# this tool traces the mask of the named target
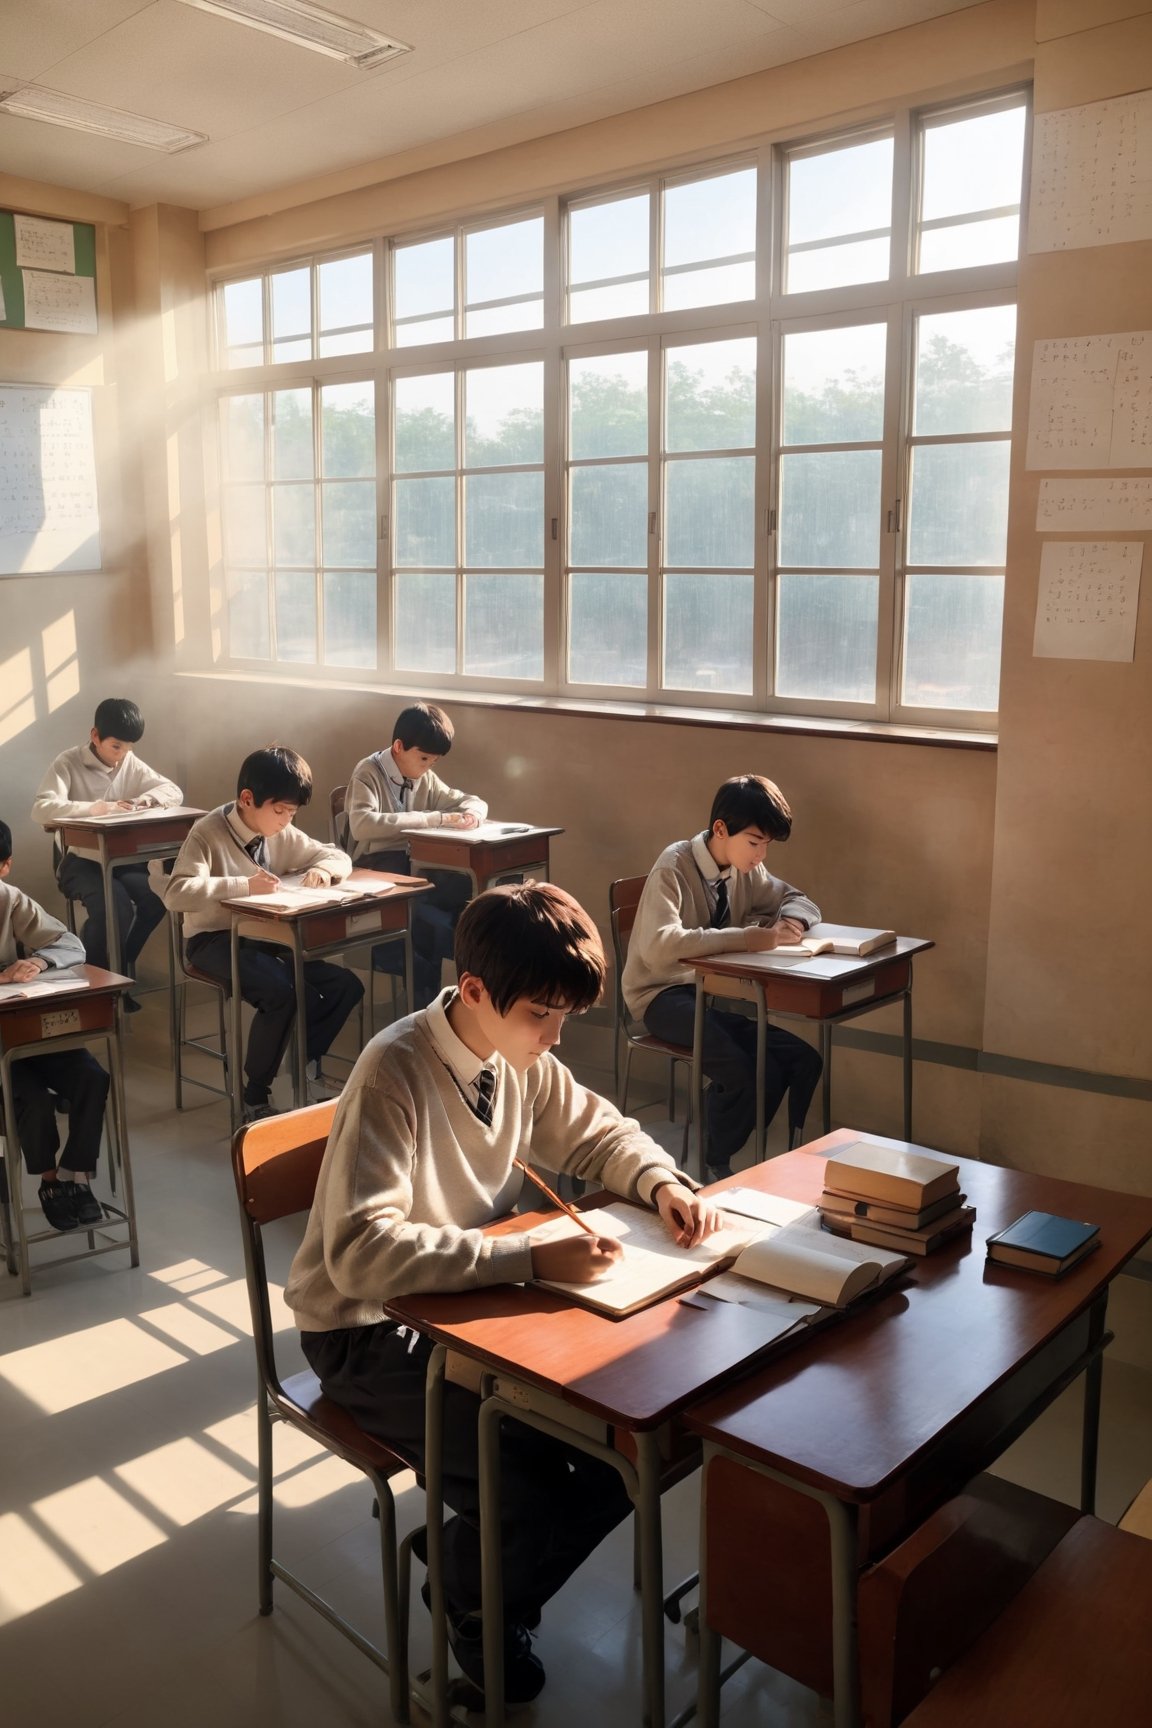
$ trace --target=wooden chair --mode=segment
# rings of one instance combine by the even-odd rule
[[[246,1274],[257,1362],[259,1612],[267,1616],[273,1609],[273,1581],[278,1579],[294,1591],[389,1676],[391,1718],[401,1723],[409,1721],[409,1681],[407,1655],[408,1603],[413,1535],[397,1546],[395,1503],[390,1480],[412,1466],[397,1452],[365,1433],[348,1414],[325,1396],[315,1375],[309,1369],[282,1380],[277,1365],[262,1233],[266,1224],[310,1209],[336,1104],[330,1101],[248,1125],[232,1137],[232,1165],[243,1226]],[[379,1514],[384,1602],[385,1648],[373,1643],[273,1555],[273,1424],[279,1420],[295,1428],[364,1474],[375,1493]]]
[[[629,942],[646,876],[616,879],[609,887],[609,901],[615,980],[614,1065],[615,1094],[622,1112],[626,1112],[632,1052],[636,1049],[650,1051],[667,1057],[669,1062],[669,1084],[668,1103],[670,1120],[675,1122],[675,1067],[683,1062],[692,1078],[693,1054],[691,1047],[672,1044],[649,1033],[632,1019],[623,996],[622,978]],[[689,1084],[689,1105],[685,1116],[682,1160],[686,1161],[691,1120],[691,1099],[695,1090],[694,1082]],[[624,1046],[623,1074],[620,1066],[621,1038]]]

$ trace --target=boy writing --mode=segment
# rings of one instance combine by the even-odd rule
[[[419,702],[403,710],[395,721],[391,747],[359,761],[348,783],[345,808],[354,863],[369,868],[408,874],[410,867],[405,833],[425,827],[472,828],[487,816],[487,804],[479,798],[448,787],[433,769],[450,750],[454,736],[452,721],[439,706]],[[439,989],[442,960],[451,957],[453,932],[469,891],[466,877],[455,871],[436,871],[428,873],[437,886],[412,907],[412,930],[415,1008],[426,1006]]]
[[[586,1010],[600,995],[606,968],[598,933],[582,907],[555,885],[531,883],[485,891],[465,908],[456,932],[457,987],[373,1038],[355,1066],[335,1116],[304,1241],[293,1264],[285,1295],[301,1329],[303,1349],[328,1394],[362,1425],[424,1466],[424,1377],[431,1343],[408,1337],[383,1315],[384,1299],[421,1290],[460,1291],[538,1277],[581,1282],[607,1270],[621,1252],[618,1242],[585,1234],[535,1245],[528,1233],[488,1236],[483,1227],[512,1208],[519,1192],[518,1153],[549,1169],[566,1171],[657,1210],[673,1237],[688,1247],[716,1228],[716,1215],[658,1145],[608,1102],[582,1087],[552,1053],[568,1015]],[[508,1422],[503,1437],[503,1581],[505,1600],[505,1694],[508,1702],[528,1702],[543,1686],[544,1670],[528,1644],[541,1607],[629,1510],[628,1498],[613,1468],[534,1430]],[[476,1396],[450,1383],[446,1388],[445,1493],[457,1516],[445,1529],[445,1583],[452,1646],[465,1675],[483,1689]]]
[[[250,754],[239,769],[236,801],[218,808],[195,823],[176,859],[164,893],[168,909],[183,912],[187,958],[196,968],[229,985],[231,981],[230,915],[223,900],[275,891],[283,874],[302,873],[302,886],[326,886],[349,875],[353,864],[344,852],[314,840],[293,825],[294,816],[312,799],[312,776],[308,764],[293,750],[273,745]],[[240,951],[240,978],[242,998],[256,1009],[246,1051],[244,1101],[247,1120],[274,1115],[269,1095],[290,1035],[297,1007],[290,954],[283,946],[244,939]],[[363,985],[352,971],[326,962],[309,960],[304,966],[308,1063],[318,1064],[363,994]]]
[[[98,704],[88,742],[58,754],[43,778],[31,814],[38,823],[56,822],[79,816],[100,816],[136,808],[179,806],[182,801],[181,789],[144,763],[134,751],[145,725],[135,702],[112,697]],[[113,875],[113,902],[122,963],[131,976],[148,937],[164,916],[164,906],[150,886],[144,863],[117,868]],[[83,901],[87,916],[83,934],[87,962],[106,969],[108,965],[108,940],[103,879],[96,849],[69,848],[58,863],[57,880],[64,896]],[[140,1005],[127,996],[124,1007],[132,1012]]]
[[[103,1213],[89,1186],[98,1162],[109,1076],[87,1049],[72,1049],[28,1057],[11,1064],[17,1136],[29,1173],[41,1175],[38,1199],[50,1227],[62,1232],[102,1222]],[[84,963],[85,953],[81,940],[7,880],[13,859],[10,826],[0,821],[0,984],[28,984],[50,970]],[[68,1137],[58,1166],[57,1098],[69,1100]]]
[[[691,1048],[693,1043],[696,987],[689,959],[735,951],[763,951],[793,943],[820,918],[819,908],[798,890],[767,872],[764,861],[769,844],[789,839],[793,814],[778,787],[760,775],[740,775],[727,780],[715,795],[707,831],[667,847],[651,870],[640,900],[622,978],[626,1006],[656,1037]],[[756,1024],[747,1017],[710,1008],[705,1016],[702,1064],[711,1084],[707,1092],[707,1158],[710,1173],[717,1178],[731,1173],[731,1162],[756,1124]],[[786,1092],[789,1096],[789,1143],[795,1143],[822,1068],[821,1055],[801,1039],[769,1023],[766,1033],[765,1117],[770,1123]]]

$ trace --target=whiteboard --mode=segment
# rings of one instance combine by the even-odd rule
[[[69,571],[95,571],[101,568],[91,391],[0,385],[0,575]]]

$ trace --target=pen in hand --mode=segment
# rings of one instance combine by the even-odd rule
[[[519,1158],[513,1158],[513,1163],[532,1182],[563,1212],[572,1219],[586,1232],[596,1240],[599,1234],[582,1216],[576,1209],[566,1202],[531,1168]]]

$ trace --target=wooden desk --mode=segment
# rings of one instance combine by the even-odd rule
[[[114,816],[73,818],[44,825],[65,848],[97,848],[104,890],[109,966],[117,974],[121,966],[120,937],[114,914],[112,877],[115,868],[176,856],[192,826],[205,812],[197,808],[181,806],[159,811],[125,812]]]
[[[12,1067],[15,1061],[50,1052],[82,1048],[98,1042],[105,1046],[110,1077],[109,1183],[115,1195],[118,1173],[123,1183],[124,1209],[102,1200],[107,1222],[81,1231],[88,1237],[88,1249],[53,1258],[52,1265],[128,1248],[132,1266],[139,1265],[139,1258],[121,1063],[122,995],[132,987],[131,979],[87,965],[67,969],[71,975],[88,981],[72,990],[0,1002],[0,1082],[6,1138],[7,1196],[0,1203],[0,1224],[8,1273],[21,1277],[22,1294],[32,1293],[28,1246],[43,1241],[58,1241],[61,1233],[50,1229],[27,1235],[22,1205],[23,1160],[17,1136]],[[97,1245],[95,1237],[126,1226],[127,1239],[112,1239]]]
[[[231,1050],[230,1081],[232,1130],[240,1126],[243,1083],[242,1000],[239,984],[239,951],[242,938],[284,945],[291,952],[297,1007],[295,1022],[294,1106],[306,1104],[307,1026],[304,1011],[304,963],[392,939],[404,942],[407,1001],[412,1002],[412,962],[410,928],[411,902],[432,890],[433,883],[419,877],[356,869],[344,880],[347,885],[388,881],[394,888],[381,896],[357,902],[316,907],[280,909],[254,906],[245,897],[222,902],[231,912]]]
[[[701,1627],[701,1723],[714,1728],[719,1710],[719,1639],[726,1634],[782,1671],[791,1672],[789,1614],[800,1624],[822,1612],[829,1635],[818,1670],[796,1676],[832,1694],[840,1728],[858,1721],[855,1591],[859,1570],[889,1549],[1007,1448],[1067,1385],[1085,1373],[1081,1505],[1092,1511],[1108,1284],[1152,1232],[1152,1200],[960,1159],[962,1185],[978,1210],[975,1232],[916,1262],[911,1279],[782,1355],[746,1382],[692,1408],[684,1420],[704,1443]],[[1101,1227],[1101,1247],[1059,1281],[985,1265],[984,1239],[1030,1207],[1093,1220]],[[737,1178],[795,1198],[817,1200],[822,1187],[825,1154],[855,1137],[844,1129]],[[772,1580],[774,1544],[784,1570],[783,1609],[770,1620],[756,1578]]]
[[[822,1101],[823,1133],[831,1129],[831,1027],[896,1003],[903,1003],[903,1126],[906,1139],[912,1136],[912,957],[935,946],[931,940],[898,936],[895,942],[864,958],[821,955],[802,960],[768,952],[714,955],[690,962],[698,975],[693,1052],[694,1104],[703,1175],[703,1093],[702,1044],[706,997],[713,996],[753,1000],[757,1010],[756,1139],[759,1159],[765,1156],[764,1083],[767,1016],[815,1021],[819,1026],[823,1062]]]
[[[548,880],[550,865],[550,838],[565,831],[561,828],[486,821],[474,829],[420,828],[405,834],[413,869],[437,868],[463,873],[471,879],[472,897],[510,875],[523,875]]]

